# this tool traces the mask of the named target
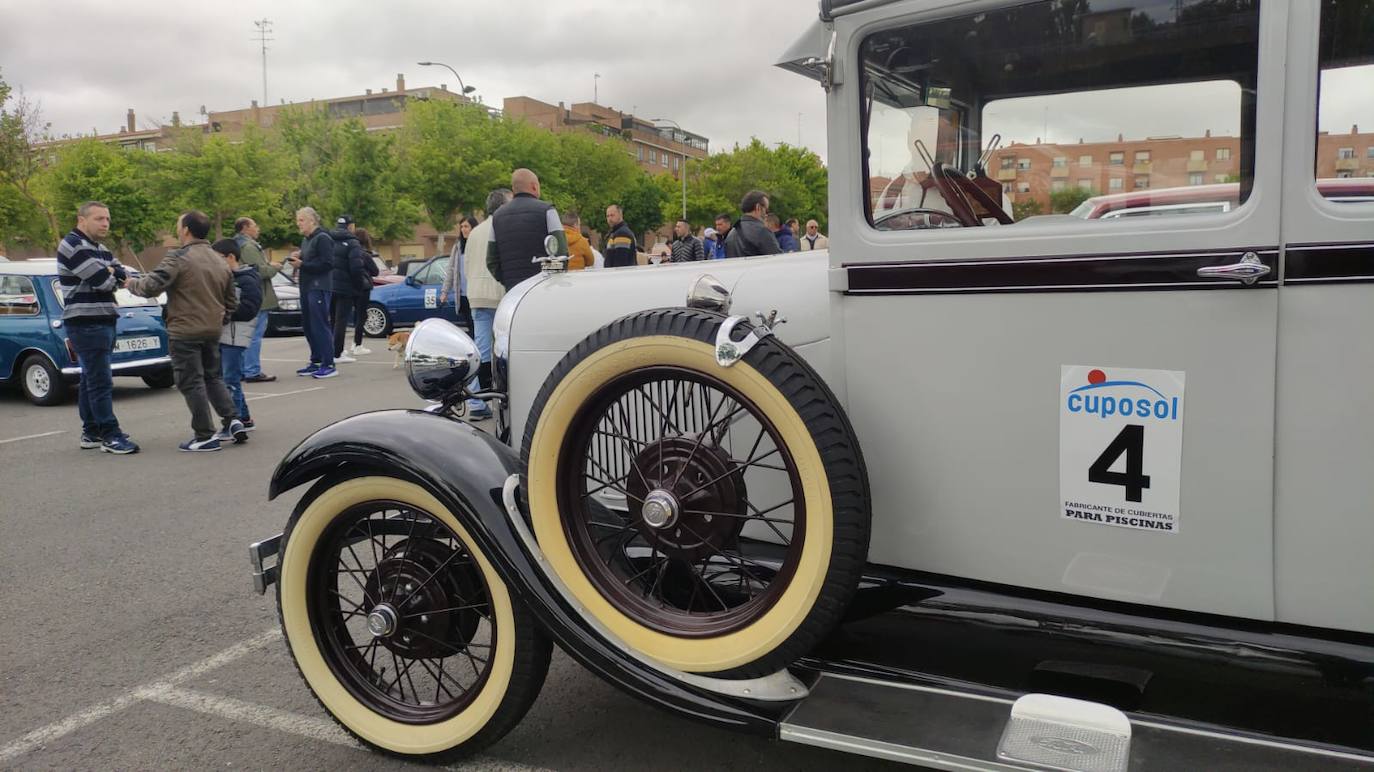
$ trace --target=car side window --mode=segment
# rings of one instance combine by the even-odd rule
[[[421,284],[442,284],[446,276],[446,266],[448,262],[446,259],[439,259],[431,262],[418,272],[417,279]]]
[[[1258,69],[1259,0],[1220,3],[1209,0],[1122,4],[1082,3],[1042,0],[1002,9],[880,31],[862,41],[861,114],[869,221],[878,231],[1016,224],[1038,215],[1070,215],[1096,221],[1117,210],[1151,208],[1152,217],[1230,211],[1246,201],[1254,173],[1255,91]]]
[[[0,276],[0,316],[37,316],[40,312],[39,302],[33,282],[29,277],[23,276],[9,275],[11,276]]]
[[[1322,0],[1319,51],[1317,146],[1314,172],[1318,191],[1329,200],[1348,203],[1374,201],[1374,0]]]

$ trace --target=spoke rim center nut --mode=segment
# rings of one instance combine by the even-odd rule
[[[399,617],[396,611],[388,604],[380,604],[371,611],[367,618],[367,625],[370,632],[377,638],[385,638],[395,633]]]
[[[656,489],[647,495],[641,511],[641,516],[646,524],[655,529],[661,529],[673,526],[677,521],[679,514],[679,504],[676,498],[670,493],[661,489]]]

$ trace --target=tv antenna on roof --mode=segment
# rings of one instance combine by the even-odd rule
[[[261,44],[262,65],[263,97],[262,103],[264,107],[268,104],[267,95],[267,54],[268,48],[267,43],[275,39],[270,37],[272,23],[266,18],[260,20],[256,20],[252,23],[258,28],[258,35],[255,39]]]

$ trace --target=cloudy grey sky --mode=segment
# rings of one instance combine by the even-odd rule
[[[815,0],[572,0],[500,0],[493,2],[410,0],[385,4],[355,0],[233,0],[221,4],[164,0],[0,0],[0,74],[38,102],[56,134],[118,131],[128,108],[135,108],[140,129],[169,121],[174,110],[185,120],[196,119],[202,104],[209,110],[237,109],[262,96],[261,63],[253,19],[270,18],[274,28],[268,56],[268,96],[272,104],[362,93],[365,88],[394,88],[397,73],[405,73],[408,87],[456,85],[448,70],[416,66],[422,59],[449,63],[489,105],[499,106],[505,96],[528,95],[551,103],[592,101],[594,73],[600,73],[599,102],[646,117],[667,117],[710,139],[713,152],[756,136],[766,142],[788,142],[801,143],[825,154],[824,94],[818,85],[770,65],[816,16]]]

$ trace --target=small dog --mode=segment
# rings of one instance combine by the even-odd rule
[[[399,331],[392,334],[388,337],[388,350],[395,352],[395,356],[393,369],[400,369],[404,360],[404,352],[411,334],[411,331]]]

